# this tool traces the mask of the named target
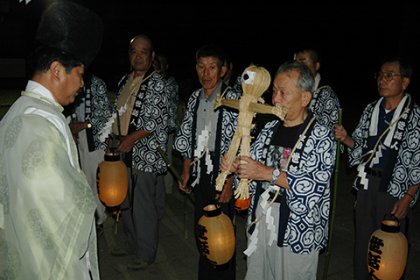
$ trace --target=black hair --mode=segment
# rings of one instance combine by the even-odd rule
[[[70,73],[74,67],[82,66],[83,64],[80,60],[69,54],[61,50],[44,45],[38,45],[28,58],[28,74],[29,78],[33,78],[37,74],[47,72],[54,61],[60,62],[65,68],[67,73]]]
[[[321,63],[321,59],[322,57],[319,49],[316,45],[312,45],[308,44],[306,45],[301,45],[297,47],[294,51],[295,56],[296,55],[299,53],[309,52],[310,53],[310,57],[312,60],[314,64],[318,62]]]
[[[196,60],[197,64],[198,62],[201,57],[212,57],[217,58],[219,62],[219,66],[222,67],[224,64],[226,57],[225,51],[220,47],[218,45],[212,44],[211,45],[207,45],[200,47],[196,54]]]
[[[412,66],[408,61],[401,57],[393,55],[389,55],[384,58],[383,59],[381,65],[382,66],[386,63],[398,62],[399,64],[399,70],[401,75],[410,79],[411,81],[412,71]]]

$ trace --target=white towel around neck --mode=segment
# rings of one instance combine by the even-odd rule
[[[372,114],[370,126],[369,131],[369,136],[375,136],[377,135],[378,125],[379,112],[381,104],[383,98],[382,96],[375,106],[374,110]],[[400,102],[395,111],[393,117],[391,121],[391,125],[392,124],[397,120],[401,113],[403,109],[403,107],[408,96],[406,95]],[[393,125],[388,133],[384,142],[385,146],[389,147],[391,146],[391,142],[395,131],[396,125]]]

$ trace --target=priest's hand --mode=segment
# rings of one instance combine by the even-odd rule
[[[88,123],[86,122],[75,121],[75,122],[70,123],[70,129],[72,133],[72,134],[76,134],[81,131],[87,128]]]

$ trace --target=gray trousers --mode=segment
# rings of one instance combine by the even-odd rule
[[[125,250],[132,251],[137,251],[136,256],[148,262],[155,260],[158,246],[158,231],[159,221],[163,216],[165,212],[165,201],[166,197],[165,190],[164,177],[155,173],[149,173],[129,168],[128,169],[129,178],[131,173],[136,177],[136,184],[133,190],[131,177],[129,180],[129,192],[122,205],[121,203],[123,228],[127,236],[127,240],[125,244]],[[129,200],[132,199],[132,206]],[[132,209],[126,209],[130,207],[130,204]]]
[[[297,280],[301,279],[310,280],[316,280],[317,270],[319,255],[319,251],[313,250],[308,254],[297,254],[291,251],[290,246],[282,247],[277,247],[277,239],[270,245],[268,244],[270,239],[271,231],[267,228],[266,215],[256,225],[255,230],[258,230],[258,238],[256,250],[247,258],[247,268],[245,280],[273,280],[284,279]],[[280,203],[273,203],[271,207],[271,213],[275,230],[277,236],[279,227]],[[259,218],[264,211],[258,200],[254,206],[256,208],[256,217]],[[248,245],[251,243],[248,238]]]
[[[355,212],[355,230],[354,263],[354,280],[372,280],[369,275],[367,261],[368,243],[373,232],[380,228],[385,214],[390,214],[394,206],[398,199],[387,193],[381,192],[378,191],[381,178],[367,175],[369,181],[367,190],[360,189],[357,194],[357,202]],[[412,210],[410,208],[406,218],[399,221],[401,226],[400,231],[407,236],[406,228],[412,221]]]

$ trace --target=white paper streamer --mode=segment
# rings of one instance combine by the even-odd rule
[[[113,113],[106,123],[102,129],[98,134],[99,140],[103,143],[108,136],[110,133],[111,135],[112,127],[112,126],[115,121],[117,117],[117,113]],[[119,116],[121,116],[126,112],[128,107],[126,103],[124,106],[120,107],[120,109],[116,111],[118,111]]]
[[[274,241],[277,241],[277,234],[275,228],[274,222],[274,218],[272,215],[272,208],[270,207],[267,211],[266,217],[267,229],[270,233],[268,244],[270,246],[272,245]]]
[[[369,181],[366,177],[367,174],[366,173],[364,170],[365,166],[364,164],[360,164],[357,169],[358,170],[358,174],[357,176],[361,178],[360,183],[362,185],[363,185],[365,190],[369,189],[368,188],[368,181]]]
[[[271,212],[272,207],[269,207],[270,203],[267,201],[270,197],[269,193],[272,191],[276,192],[281,188],[276,185],[270,185],[269,188],[264,191],[261,195],[259,201],[259,206],[261,206],[263,214],[266,215],[267,230],[269,231],[270,235],[269,239],[267,244],[270,246],[277,241],[277,236],[276,229],[274,223],[274,218]],[[256,244],[258,240],[257,236],[258,232],[257,226],[256,225],[253,233],[250,238],[250,242],[247,248],[244,252],[248,257],[254,252],[256,248]]]
[[[381,144],[378,145],[378,150],[376,151],[375,156],[372,160],[370,164],[371,169],[372,168],[374,164],[378,164],[379,163],[379,159],[383,156],[382,149],[383,149],[383,145]]]
[[[249,257],[256,249],[256,245],[258,240],[257,235],[258,237],[258,230],[256,226],[255,229],[253,233],[250,238],[250,242],[247,248],[243,253]]]
[[[213,165],[211,160],[209,151],[205,148],[208,146],[208,142],[210,137],[211,126],[211,122],[207,125],[206,125],[204,130],[198,135],[197,142],[197,148],[194,152],[194,156],[198,158],[200,158],[204,150],[206,149],[205,156],[204,154],[205,159],[205,163],[207,167],[207,172],[205,173],[209,174],[213,169]],[[200,165],[201,164],[197,163],[197,175],[196,179],[192,182],[191,186],[194,187],[199,182],[201,171]]]

